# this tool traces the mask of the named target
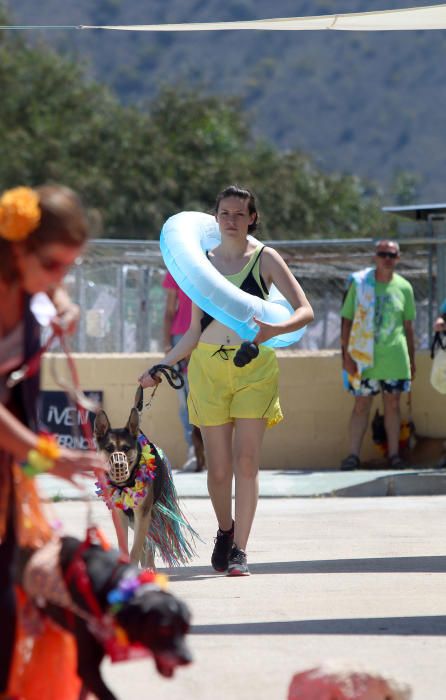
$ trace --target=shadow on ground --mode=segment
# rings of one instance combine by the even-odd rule
[[[341,497],[346,497],[350,496],[359,497],[412,496],[427,496],[442,495],[446,494],[446,470],[424,470],[420,469],[415,471],[386,474],[378,476],[374,479],[344,487],[336,488],[331,491],[331,495]],[[373,471],[367,473],[372,476]]]
[[[335,619],[282,621],[205,625],[196,625],[192,627],[191,632],[196,635],[354,635],[377,636],[446,636],[446,616],[417,616],[409,617],[359,618],[351,619],[345,618]]]
[[[316,574],[349,573],[442,573],[446,572],[446,556],[431,556],[419,557],[397,557],[325,560],[297,561],[262,563],[248,564],[252,574]],[[172,581],[185,581],[193,579],[205,579],[225,575],[212,572],[210,565],[200,566],[183,567],[176,569],[159,569],[167,574]]]

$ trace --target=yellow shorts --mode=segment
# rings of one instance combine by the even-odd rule
[[[279,402],[278,389],[279,368],[274,350],[261,345],[259,355],[241,369],[233,364],[233,358],[239,346],[222,346],[200,342],[192,352],[188,367],[189,390],[188,405],[190,423],[199,426],[213,426],[225,424],[237,418],[266,418],[268,428],[281,421],[283,417]]]

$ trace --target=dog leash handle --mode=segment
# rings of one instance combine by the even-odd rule
[[[144,409],[150,408],[151,403],[158,388],[157,384],[153,389],[148,401],[144,405],[143,390],[139,385],[135,398],[135,402],[134,406],[138,412],[140,417]]]
[[[164,364],[157,364],[152,367],[149,371],[150,376],[153,378],[158,374],[162,374],[164,376],[171,387],[177,390],[183,388],[185,383],[184,378],[181,372],[175,369],[175,367]]]
[[[181,372],[177,371],[174,367],[164,364],[156,364],[149,371],[150,376],[153,378],[158,374],[162,374],[172,388],[179,390],[184,387],[185,382]],[[148,401],[144,405],[143,389],[141,385],[138,386],[135,396],[134,405],[140,415],[141,415],[145,407],[147,410],[151,404],[158,387],[157,383],[153,389]]]

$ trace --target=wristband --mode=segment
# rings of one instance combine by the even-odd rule
[[[38,437],[36,449],[38,453],[44,457],[46,457],[53,461],[57,459],[60,455],[60,448],[58,443],[54,435],[48,434],[40,433]]]
[[[23,470],[27,476],[32,477],[50,470],[53,468],[55,460],[60,456],[60,448],[54,436],[40,433],[37,440],[36,448],[28,451],[26,461],[22,466]]]

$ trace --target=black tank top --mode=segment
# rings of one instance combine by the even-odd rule
[[[260,263],[260,258],[265,246],[263,246],[258,253],[253,255],[253,259],[249,265],[248,271],[239,288],[248,293],[263,299],[267,297],[269,292],[265,282],[259,270],[260,287],[253,273],[255,266]],[[203,332],[210,324],[214,319],[211,315],[204,311],[203,316],[200,320],[201,332]],[[205,254],[209,259],[208,250]]]

